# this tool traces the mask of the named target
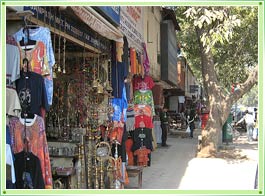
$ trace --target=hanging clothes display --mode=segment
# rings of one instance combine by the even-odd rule
[[[137,162],[138,165],[151,166],[151,151],[153,150],[153,146],[152,142],[153,138],[152,134],[153,122],[153,115],[155,114],[153,97],[152,88],[154,87],[154,83],[151,77],[143,74],[139,75],[135,76],[133,80],[134,99],[135,125],[135,129],[133,133],[133,139],[134,143],[132,148],[135,154],[135,150],[137,152],[134,157],[134,162]],[[140,156],[146,151],[142,151],[139,149],[147,149],[148,153],[144,154],[147,156],[148,154],[148,159],[140,160],[144,157]]]
[[[15,117],[12,117],[9,122],[11,140],[11,144],[12,150],[15,154],[21,152],[25,149],[24,137],[26,134],[26,138],[28,141],[29,152],[31,152],[40,159],[42,175],[45,183],[45,188],[52,188],[52,178],[50,161],[47,141],[46,138],[45,127],[44,123],[43,118],[35,114],[34,119],[33,117],[32,122],[28,123],[26,121],[26,130],[24,129],[25,125],[24,119]]]
[[[46,76],[44,81],[47,95],[47,100],[49,105],[52,105],[53,93],[53,71],[53,66],[55,63],[54,53],[53,51],[51,38],[51,34],[49,28],[43,27],[38,27],[33,29],[29,28],[29,35],[26,34],[28,33],[25,33],[24,28],[22,28],[17,32],[13,35],[13,36],[17,42],[20,42],[24,37],[24,40],[28,36],[31,40],[40,41],[45,45],[47,57],[50,73],[48,76]]]

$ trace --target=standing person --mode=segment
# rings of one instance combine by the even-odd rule
[[[236,124],[237,125],[245,120],[246,124],[247,133],[248,141],[251,142],[252,140],[254,125],[254,115],[250,112],[247,110],[246,109],[245,114]]]
[[[258,116],[257,109],[258,108],[254,108],[254,126],[253,133],[252,137],[254,141],[257,141],[258,139],[258,121],[257,114]]]
[[[194,119],[195,121],[195,111],[193,108],[190,112],[190,113],[187,117],[187,124],[190,128],[190,138],[193,138],[193,132],[195,128]]]
[[[169,145],[166,144],[168,129],[168,112],[167,114],[168,109],[164,107],[162,111],[160,113],[160,117],[162,132],[162,146],[166,146],[165,147]]]

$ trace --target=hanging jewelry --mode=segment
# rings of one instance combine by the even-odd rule
[[[63,40],[64,45],[63,46],[63,74],[67,73],[66,72],[65,65],[65,57],[66,59],[65,55],[66,41],[65,37]]]
[[[66,43],[66,39],[64,36],[63,43],[64,43],[63,48],[63,74],[67,73],[66,72],[65,65],[65,59],[66,61],[65,57],[66,59],[65,55]],[[65,34],[66,24],[65,26],[66,20],[65,18],[64,23],[64,32]]]
[[[60,63],[61,63],[60,61],[61,49],[60,51],[61,47],[61,25],[59,22],[59,41],[58,45],[59,43],[58,50],[58,56],[59,54],[58,59],[58,71],[60,74],[61,70]],[[60,13],[60,22],[61,20],[61,11]]]
[[[99,58],[100,55],[98,53],[98,57],[97,72],[97,79],[98,83],[97,92],[99,94],[103,94],[104,92],[103,91],[103,87],[101,83],[100,82],[99,74],[100,70],[99,61],[100,63]]]
[[[95,66],[96,62],[95,61],[95,56],[93,56],[94,61],[93,68],[93,79],[92,86],[95,90],[98,86],[98,81],[96,79],[96,72],[95,68],[96,70]]]
[[[86,72],[85,59],[85,43],[84,41],[84,46],[82,55],[83,61],[83,66],[82,64],[83,68],[83,72]]]
[[[53,39],[53,47],[55,53],[56,51],[56,32],[55,34],[56,28],[56,24],[54,19],[54,30],[53,34],[54,32],[53,36],[54,34]],[[53,78],[57,78],[56,71],[57,67],[57,64],[56,61],[53,67]],[[55,19],[56,17],[56,11],[55,13]]]

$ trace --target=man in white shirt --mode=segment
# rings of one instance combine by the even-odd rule
[[[254,126],[254,115],[250,112],[247,110],[246,109],[245,114],[236,124],[237,125],[245,120],[246,124],[247,133],[248,139],[248,141],[252,141],[252,138]]]

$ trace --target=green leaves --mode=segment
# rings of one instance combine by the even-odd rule
[[[241,6],[221,7],[216,6],[214,7],[178,7],[176,13],[178,20],[182,22],[180,25],[183,30],[177,34],[178,38],[186,48],[183,48],[186,54],[187,61],[192,68],[197,78],[201,78],[201,59],[199,51],[200,50],[194,26],[195,27],[199,28],[202,33],[200,39],[206,52],[211,51],[214,57],[215,69],[219,80],[223,85],[225,87],[230,88],[230,85],[237,80],[243,82],[246,78],[248,74],[247,67],[257,64],[258,52],[258,12],[257,7],[246,7]]]

